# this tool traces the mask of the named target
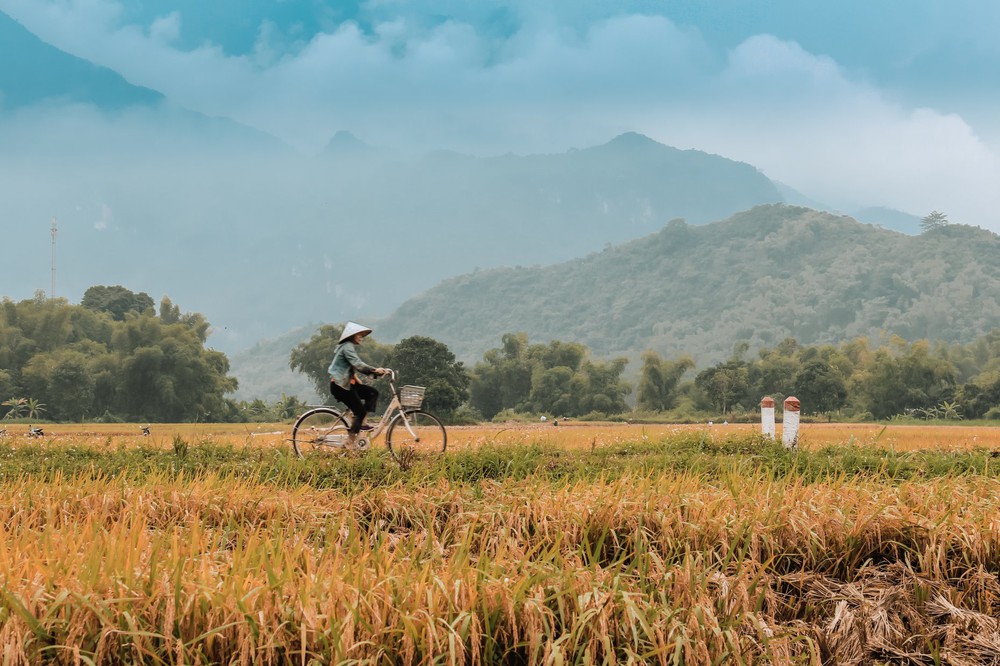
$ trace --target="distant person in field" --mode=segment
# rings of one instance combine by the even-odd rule
[[[369,328],[353,322],[348,322],[344,328],[328,370],[331,380],[330,389],[333,396],[348,407],[353,415],[353,422],[349,425],[347,447],[353,447],[362,428],[366,413],[374,411],[379,394],[377,390],[360,382],[358,373],[378,377],[389,373],[387,369],[374,367],[363,362],[358,355],[357,347],[362,344],[363,339],[373,331]]]

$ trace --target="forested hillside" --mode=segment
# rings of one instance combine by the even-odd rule
[[[120,287],[92,287],[78,306],[59,299],[36,298],[15,303],[7,298],[0,301],[0,396],[5,397],[3,413],[8,419],[25,411],[24,416],[64,421],[128,419],[167,422],[230,419],[237,409],[224,395],[236,389],[236,381],[228,376],[229,364],[224,354],[204,347],[210,323],[199,313],[184,313],[166,297],[161,301],[158,315],[149,296]]]
[[[273,400],[282,395],[293,396],[310,403],[326,397],[325,391],[318,396],[312,382],[306,375],[293,371],[289,365],[291,350],[308,339],[320,328],[320,324],[311,323],[276,338],[260,341],[250,349],[230,355],[231,374],[239,379],[239,385],[232,395],[234,400],[252,400],[258,398]]]
[[[452,279],[404,304],[379,326],[382,339],[418,334],[442,339],[462,360],[475,361],[507,331],[525,331],[535,340],[555,339],[582,342],[600,356],[626,355],[634,359],[646,348],[670,357],[689,353],[699,366],[727,357],[737,342],[748,342],[750,350],[771,346],[790,336],[804,344],[829,343],[888,331],[909,340],[926,339],[965,343],[1000,325],[1000,237],[986,230],[953,224],[914,237],[806,208],[768,204],[706,226],[693,226],[676,219],[654,234],[577,260],[545,267],[523,267],[481,271]]]

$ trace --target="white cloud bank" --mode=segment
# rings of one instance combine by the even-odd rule
[[[937,208],[953,220],[1000,230],[1000,159],[980,135],[996,135],[996,127],[977,133],[959,116],[926,108],[909,108],[833,60],[769,35],[752,36],[729,53],[714,53],[699,33],[660,16],[635,14],[595,18],[588,26],[571,28],[544,14],[522,11],[514,33],[497,38],[458,18],[428,27],[404,15],[386,18],[367,33],[351,22],[314,36],[302,47],[288,52],[272,24],[261,24],[255,52],[233,57],[211,43],[186,52],[173,46],[184,29],[184,16],[173,11],[144,26],[122,24],[122,10],[114,0],[0,0],[2,8],[55,46],[121,72],[131,82],[156,89],[178,105],[212,115],[227,116],[278,136],[307,153],[319,150],[338,129],[349,129],[370,142],[415,149],[444,147],[481,153],[554,151],[600,143],[623,131],[637,130],[670,145],[700,149],[745,161],[815,198],[843,206],[887,205],[920,215]]]

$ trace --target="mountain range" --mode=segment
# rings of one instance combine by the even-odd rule
[[[163,96],[158,92],[131,84],[115,72],[67,54],[44,43],[5,13],[0,12],[0,85],[0,107],[7,110],[28,107],[43,102],[52,102],[93,104],[105,110],[117,110],[135,105],[151,105],[163,102]]]

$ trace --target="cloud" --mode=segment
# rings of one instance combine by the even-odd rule
[[[160,17],[153,21],[150,26],[149,33],[150,38],[153,42],[167,45],[173,43],[179,38],[181,30],[181,23],[180,14],[175,11],[166,16]]]
[[[273,21],[260,22],[252,52],[233,54],[208,41],[188,50],[178,47],[186,27],[179,10],[141,24],[125,22],[123,8],[113,0],[0,0],[0,6],[59,47],[119,71],[130,81],[162,91],[175,104],[211,115],[226,116],[276,135],[305,152],[317,152],[338,129],[349,129],[370,142],[420,150],[443,147],[482,153],[552,151],[601,143],[621,131],[638,130],[671,145],[700,149],[743,160],[815,198],[839,205],[889,205],[920,215],[932,209],[945,210],[953,221],[1000,227],[991,216],[1000,206],[998,153],[982,137],[998,135],[995,128],[976,132],[961,115],[927,106],[911,107],[878,86],[864,70],[847,68],[828,55],[812,53],[795,41],[761,33],[741,40],[726,53],[697,29],[655,14],[656,5],[586,3],[439,5],[436,17],[420,3],[381,2],[364,4],[358,16],[310,35],[293,35]]]
[[[1000,229],[992,212],[1000,208],[1000,193],[991,183],[1000,182],[1000,162],[995,151],[958,115],[925,108],[906,108],[866,82],[857,80],[828,58],[807,53],[796,44],[761,35],[744,42],[732,52],[727,66],[715,80],[712,92],[698,101],[701,115],[670,110],[660,121],[646,128],[650,134],[665,141],[722,154],[754,164],[771,177],[790,184],[810,195],[844,207],[886,205],[922,216],[934,209],[948,212],[953,221]]]
[[[494,35],[462,20],[446,20],[428,26],[419,16],[376,18],[368,31],[351,21],[315,35],[294,52],[287,52],[273,24],[261,24],[254,53],[233,56],[210,42],[188,51],[173,47],[183,24],[178,12],[156,19],[148,26],[121,23],[122,9],[112,0],[72,0],[58,3],[3,0],[1,5],[54,45],[120,72],[129,81],[161,91],[175,104],[211,115],[228,116],[274,134],[307,151],[319,149],[336,130],[348,128],[367,136],[384,134],[384,141],[412,143],[420,136],[437,146],[472,149],[485,142],[477,126],[495,128],[501,140],[482,148],[524,150],[555,132],[549,148],[580,141],[561,129],[581,112],[581,105],[605,107],[608,97],[619,96],[624,104],[635,104],[665,84],[693,76],[708,54],[696,33],[682,30],[661,16],[618,16],[587,26],[581,31],[551,24],[545,12],[527,11],[511,23],[510,34]],[[526,135],[521,145],[500,146],[504,132]],[[607,126],[582,139],[605,138]]]

